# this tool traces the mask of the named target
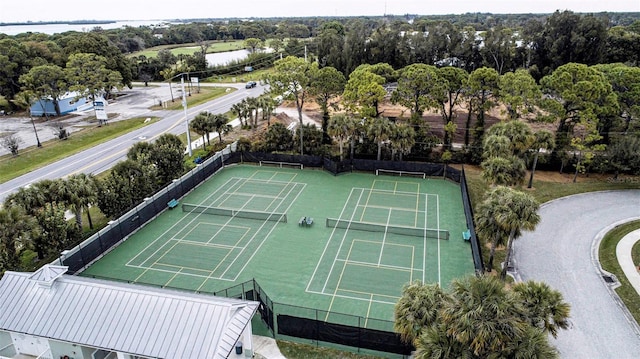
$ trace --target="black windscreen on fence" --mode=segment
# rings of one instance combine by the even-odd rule
[[[222,154],[218,154],[217,157],[211,158],[201,165],[197,167],[159,191],[151,198],[147,198],[139,205],[122,216],[116,221],[112,222],[107,228],[102,230],[71,250],[61,257],[62,264],[69,267],[67,272],[72,275],[81,270],[102,255],[119,242],[124,239],[154,217],[167,208],[167,203],[172,199],[178,199],[182,197],[222,167]],[[232,154],[226,154],[227,159]]]
[[[406,344],[401,341],[399,335],[395,333],[343,325],[313,319],[303,318],[279,314],[277,316],[278,334],[307,339],[339,344],[354,347],[405,355],[409,355],[413,349],[411,346]]]
[[[106,231],[102,234],[99,236],[101,241],[107,249],[114,245],[120,240],[121,236],[118,232],[116,234],[117,228],[113,227],[110,230]]]
[[[145,205],[139,206],[137,212],[140,217],[140,222],[145,223],[154,217],[158,212],[156,206],[155,207],[156,202],[154,201],[148,201]]]
[[[471,249],[476,273],[480,274],[484,272],[484,267],[482,257],[481,247],[475,231],[475,227],[473,217],[473,210],[468,191],[465,172],[463,167],[460,176],[461,182],[460,180],[463,204],[467,225],[471,235],[470,238]]]

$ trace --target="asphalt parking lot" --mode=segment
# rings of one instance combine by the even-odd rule
[[[170,101],[171,94],[167,84],[161,86],[151,85],[147,87],[135,86],[131,89],[126,88],[118,92],[119,95],[116,100],[111,100],[106,110],[108,114],[118,114],[112,121],[136,117],[151,116],[152,112],[149,108],[164,101]],[[39,138],[41,142],[56,138],[56,127],[63,125],[68,132],[72,133],[93,124],[87,121],[93,114],[93,110],[75,113],[71,116],[64,116],[63,121],[53,118],[48,121],[41,117],[34,117],[34,121]],[[14,134],[22,140],[20,148],[26,148],[37,144],[33,126],[29,117],[17,117],[9,115],[0,116],[0,135],[9,134]],[[180,96],[177,85],[174,84],[173,96]],[[9,150],[0,146],[0,155],[8,154]]]

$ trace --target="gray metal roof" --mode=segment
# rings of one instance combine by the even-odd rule
[[[260,304],[255,302],[107,281],[60,274],[61,267],[46,266],[34,273],[6,272],[0,282],[0,330],[22,333],[113,351],[154,358],[226,358]]]

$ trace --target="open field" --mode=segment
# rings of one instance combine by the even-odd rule
[[[153,47],[137,52],[131,53],[128,57],[144,56],[148,58],[155,58],[160,50],[169,50],[174,56],[183,55],[192,55],[196,52],[201,51],[201,47],[194,43],[190,44],[170,45],[165,45]],[[212,42],[207,49],[207,53],[213,53],[230,51],[244,49],[243,41],[237,40],[238,41]]]

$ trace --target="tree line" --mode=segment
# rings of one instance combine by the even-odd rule
[[[72,54],[89,53],[104,57],[106,69],[118,72],[123,79],[111,78],[122,85],[130,85],[132,80],[147,81],[168,79],[181,72],[208,71],[205,56],[208,46],[214,41],[257,39],[268,45],[268,38],[287,55],[300,56],[305,43],[310,54],[322,67],[331,66],[347,76],[361,64],[388,63],[396,69],[416,63],[441,66],[452,65],[470,72],[480,67],[493,67],[500,74],[526,67],[537,81],[563,64],[574,62],[588,65],[622,62],[632,65],[638,64],[640,49],[640,21],[632,14],[577,14],[570,11],[556,12],[549,15],[510,15],[470,14],[455,16],[327,18],[265,19],[251,21],[233,20],[216,20],[158,26],[127,27],[120,29],[104,30],[98,27],[86,33],[70,32],[52,35],[27,33],[11,36],[0,34],[0,94],[5,100],[0,102],[0,106],[12,109],[15,105],[11,102],[25,85],[19,79],[35,66],[52,65],[65,68]],[[193,55],[173,55],[167,50],[160,51],[157,57],[148,58],[143,56],[128,58],[126,54],[159,45],[196,43],[201,49]],[[265,61],[264,56],[249,60],[257,66]],[[271,64],[275,58],[268,56]]]
[[[177,136],[169,134],[159,136],[153,143],[138,142],[127,152],[127,159],[115,165],[105,177],[99,178],[85,174],[77,174],[64,178],[53,180],[42,180],[20,189],[6,198],[0,209],[0,273],[9,270],[18,270],[22,268],[21,255],[31,251],[35,252],[39,260],[59,255],[61,251],[79,242],[83,236],[83,214],[87,219],[90,232],[94,230],[90,208],[97,208],[108,218],[116,218],[159,190],[174,179],[180,177],[185,171],[184,146]],[[73,214],[76,221],[68,221],[65,214],[68,210]]]
[[[592,170],[603,170],[638,173],[640,169],[634,155],[640,148],[640,68],[622,64],[592,65],[570,63],[561,66],[537,82],[529,72],[523,69],[501,74],[493,68],[483,67],[469,73],[458,67],[439,67],[418,63],[397,70],[387,63],[359,65],[346,79],[333,67],[322,67],[295,57],[288,57],[275,62],[274,71],[265,77],[273,92],[289,100],[297,107],[299,124],[296,145],[303,146],[306,128],[302,121],[302,110],[306,103],[313,100],[319,105],[322,115],[321,137],[323,145],[310,153],[301,148],[296,152],[323,155],[331,153],[332,138],[340,146],[339,156],[343,158],[345,145],[352,146],[350,153],[373,154],[377,159],[426,158],[446,161],[454,156],[459,161],[478,163],[486,161],[485,146],[498,146],[485,136],[489,112],[499,110],[503,121],[516,121],[523,132],[517,143],[507,144],[501,139],[503,147],[518,146],[511,156],[494,156],[491,165],[505,167],[505,160],[523,156],[523,162],[509,161],[514,168],[524,168],[524,162],[538,161],[540,153],[551,154],[551,160],[561,166],[560,171],[571,162],[577,173]],[[384,102],[399,105],[406,109],[400,117],[386,118],[380,107]],[[428,110],[441,116],[441,130],[438,135],[424,120]],[[291,148],[290,138],[272,133],[270,139],[281,139],[267,148]],[[533,132],[527,123],[546,123],[555,127],[555,132]],[[462,150],[452,151],[453,137],[461,137]],[[438,144],[442,144],[439,158],[432,155],[430,150]]]

